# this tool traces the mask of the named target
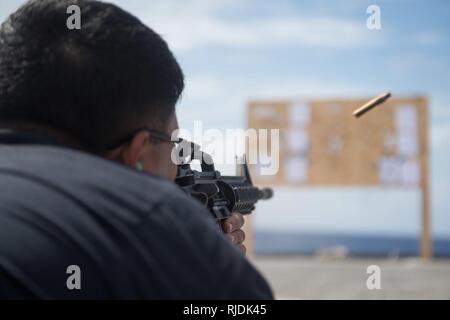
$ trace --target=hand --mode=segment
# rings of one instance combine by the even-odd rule
[[[226,237],[233,243],[238,246],[241,251],[245,254],[246,252],[246,247],[242,244],[245,239],[245,234],[243,230],[241,230],[244,224],[244,218],[242,214],[238,213],[233,213],[230,218],[226,219],[222,222],[222,228]]]

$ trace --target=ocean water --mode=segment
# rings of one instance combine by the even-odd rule
[[[398,237],[375,235],[337,234],[305,233],[284,232],[282,233],[257,231],[254,236],[255,253],[263,255],[298,255],[296,254],[309,255],[326,254],[331,255],[366,256],[415,256],[419,255],[419,239],[412,237]],[[435,257],[450,257],[450,239],[438,238],[433,240],[433,252]]]

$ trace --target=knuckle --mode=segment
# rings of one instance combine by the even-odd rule
[[[239,243],[241,243],[245,240],[245,236],[246,236],[244,231],[241,230],[237,230],[239,231],[236,231],[237,238]]]

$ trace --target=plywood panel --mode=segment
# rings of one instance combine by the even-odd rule
[[[278,172],[271,176],[261,176],[258,165],[250,166],[254,181],[257,185],[276,186],[374,186],[411,188],[420,188],[422,193],[422,220],[420,248],[422,257],[428,260],[432,255],[432,248],[430,230],[428,152],[428,103],[424,97],[404,97],[391,99],[356,120],[351,113],[370,99],[290,101],[255,101],[248,104],[248,127],[258,129],[280,129],[280,167]],[[292,112],[294,106],[302,106],[298,112]],[[258,146],[252,145],[247,150],[254,150]]]
[[[371,186],[378,185],[412,187],[418,187],[422,177],[427,174],[423,170],[427,156],[427,123],[426,116],[427,100],[421,97],[394,98],[358,119],[352,116],[353,111],[370,99],[344,100],[279,101],[255,101],[248,104],[248,127],[259,129],[280,129],[280,168],[278,173],[271,177],[260,177],[257,166],[251,169],[256,183],[268,185],[311,186],[332,185],[358,186],[363,185]],[[309,107],[308,123],[293,123],[292,108],[297,105],[305,105]],[[404,116],[400,123],[407,123],[407,130],[399,130],[399,113]],[[302,169],[306,162],[306,174],[303,179],[299,179],[304,173],[294,172],[293,168]],[[306,151],[305,142],[292,143],[293,137],[297,140],[304,140],[306,135]],[[412,125],[408,119],[415,120]]]

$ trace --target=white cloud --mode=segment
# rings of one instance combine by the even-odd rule
[[[448,67],[448,62],[444,59],[433,57],[433,58],[428,54],[423,53],[419,52],[409,51],[411,52],[402,52],[400,55],[396,55],[389,59],[387,64],[389,69],[390,70],[399,74],[408,73],[414,73],[418,70],[442,70]]]
[[[217,128],[221,129],[232,128],[246,128],[246,105],[250,100],[277,99],[311,99],[319,97],[324,98],[340,98],[351,96],[370,97],[378,92],[382,92],[382,88],[372,88],[373,92],[368,91],[366,87],[345,83],[332,83],[323,79],[315,79],[302,77],[286,78],[282,81],[268,77],[257,77],[253,75],[239,76],[214,76],[206,73],[193,76],[187,79],[187,89],[177,109],[178,116],[181,127],[190,129],[195,121],[202,120],[206,128]]]
[[[450,98],[447,92],[439,91],[431,92],[430,97],[431,97],[430,101],[431,109],[431,118],[438,121],[443,122],[450,122]],[[441,79],[442,82],[448,83],[447,79],[444,78],[444,80]]]
[[[380,45],[382,41],[380,34],[371,33],[366,29],[364,21],[356,21],[331,17],[325,17],[315,18],[291,14],[278,15],[274,14],[268,17],[257,16],[258,18],[244,16],[238,19],[225,18],[225,12],[231,16],[239,16],[244,13],[248,14],[261,3],[254,1],[223,0],[219,1],[197,0],[189,1],[175,0],[169,1],[111,0],[116,4],[131,12],[163,36],[177,53],[213,45],[240,48],[258,48],[278,46],[294,46],[298,45],[319,47],[342,48],[355,48]],[[0,15],[4,18],[21,4],[25,2],[24,0],[0,1]],[[273,11],[282,10],[283,6],[274,3],[266,6],[273,6]],[[426,35],[421,35],[422,41],[430,41]]]
[[[277,77],[273,78],[269,76],[265,77],[258,77],[254,75],[216,76],[212,74],[205,73],[188,76],[186,80],[186,90],[183,95],[183,101],[186,102],[196,101],[207,102],[211,101],[224,102],[232,100],[240,100],[242,104],[253,98],[260,99],[314,98],[319,96],[325,98],[336,98],[352,96],[370,97],[380,91],[386,90],[386,88],[374,87],[368,90],[366,86],[347,83],[336,83],[328,81],[323,78],[308,78],[300,76],[292,77],[284,77],[283,81],[279,81]]]
[[[412,36],[412,40],[413,44],[421,45],[424,46],[435,45],[440,44],[443,40],[444,42],[444,38],[440,33],[429,31],[422,31]]]
[[[183,16],[183,18],[161,18],[153,19],[147,18],[146,22],[160,32],[176,51],[184,51],[214,45],[244,48],[256,48],[280,46],[293,46],[297,45],[321,47],[346,48],[354,48],[380,45],[381,38],[369,38],[364,27],[352,21],[342,20],[331,18],[312,19],[299,17],[295,18],[261,20],[245,22],[241,21],[228,21],[209,16],[199,18]]]
[[[212,99],[223,94],[224,89],[222,84],[214,77],[207,75],[191,75],[187,74],[185,79],[186,85],[185,91],[183,93],[183,97],[190,99],[200,99],[198,100]]]
[[[175,51],[182,52],[213,45],[244,48],[258,48],[276,46],[291,46],[296,45],[341,48],[355,48],[379,45],[382,40],[380,34],[369,33],[365,26],[365,21],[356,21],[331,17],[315,18],[291,14],[285,15],[281,18],[275,14],[269,17],[255,16],[242,16],[243,13],[251,12],[252,6],[259,6],[256,1],[208,1],[204,0],[190,1],[154,1],[143,3],[137,0],[127,2],[116,0],[117,4],[122,5],[163,36]],[[238,19],[226,19],[224,13],[242,17]],[[274,1],[273,6],[274,12],[279,9]]]
[[[438,152],[445,151],[450,152],[450,126],[447,124],[440,125],[436,124],[431,127],[431,136],[432,148],[434,152]]]

